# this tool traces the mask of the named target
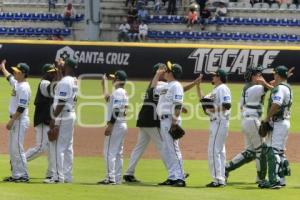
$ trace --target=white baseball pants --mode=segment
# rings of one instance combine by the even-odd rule
[[[161,133],[160,132],[160,128],[156,127],[140,127],[139,130],[138,141],[134,149],[131,154],[129,165],[127,170],[125,174],[128,175],[134,175],[136,166],[139,160],[145,151],[151,139],[153,141],[157,149],[158,150],[163,161],[165,163],[164,155],[162,149],[163,142]]]
[[[124,122],[115,122],[111,135],[105,137],[103,154],[105,162],[106,170],[106,179],[117,183],[121,183],[122,179],[123,156],[123,148],[124,138],[127,133],[127,124]]]
[[[225,144],[228,133],[229,121],[225,119],[217,119],[213,121],[212,121],[210,125],[210,129],[208,147],[208,160],[210,172],[214,182],[221,184],[225,184],[225,173],[226,153]]]
[[[23,145],[27,127],[28,129],[29,123],[29,118],[27,117],[22,117],[22,118],[15,121],[10,131],[9,142],[9,150],[10,158],[12,169],[12,177],[18,179],[16,178],[25,177],[29,177],[28,172],[27,166],[27,162],[23,146]]]

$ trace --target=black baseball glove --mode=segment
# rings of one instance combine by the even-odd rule
[[[259,129],[259,135],[262,137],[266,137],[273,129],[271,125],[268,123],[270,122],[262,121],[260,126]]]
[[[209,109],[214,108],[213,99],[207,97],[203,97],[200,101],[203,111],[206,113],[206,109]]]
[[[171,125],[171,127],[169,131],[169,133],[174,140],[180,139],[185,133],[185,132],[182,128],[182,127],[176,124],[177,125]]]

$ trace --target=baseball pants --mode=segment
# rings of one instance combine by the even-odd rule
[[[29,123],[29,118],[27,117],[23,117],[23,118],[16,120],[13,125],[11,131],[10,129],[9,142],[9,148],[10,158],[12,169],[12,177],[17,179],[21,177],[28,177],[27,161],[26,158],[23,146],[23,145],[27,127],[28,129]]]
[[[121,183],[122,179],[123,155],[123,148],[124,138],[127,133],[127,124],[124,122],[115,122],[111,135],[105,137],[103,154],[105,162],[106,168],[106,179],[112,181],[116,183]]]
[[[48,137],[49,125],[42,123],[35,127],[36,137],[36,146],[29,149],[25,153],[27,161],[31,161],[35,159],[41,155],[45,152],[49,152],[49,146]],[[50,156],[48,154],[48,168],[47,172],[46,177],[52,177],[52,169],[50,160]]]
[[[225,184],[225,173],[226,153],[225,144],[228,133],[229,121],[225,119],[217,119],[213,121],[212,120],[210,126],[210,130],[208,146],[208,160],[210,172],[214,182],[221,184]]]
[[[162,137],[160,132],[160,128],[156,127],[141,127],[140,126],[139,131],[138,141],[134,149],[131,154],[129,165],[127,170],[125,174],[128,175],[134,175],[136,166],[139,160],[145,151],[151,139],[153,141],[155,145],[158,150],[163,161],[165,163],[164,155],[162,149],[162,141],[163,143]]]
[[[176,180],[180,179],[181,180],[185,180],[183,167],[183,163],[182,156],[179,146],[179,140],[174,140],[169,133],[172,121],[171,117],[163,119],[161,119],[161,133],[163,140],[163,150],[162,150],[164,155],[163,158],[165,158],[165,163],[168,169],[168,179],[172,180]]]
[[[73,159],[73,138],[74,128],[76,116],[75,112],[73,112],[63,111],[59,126],[59,134],[58,139],[52,142],[49,142],[50,146],[50,158],[51,166],[53,166],[53,178],[54,180],[58,180],[60,182],[65,182],[69,183],[72,182]]]

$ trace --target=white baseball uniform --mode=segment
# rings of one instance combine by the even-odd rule
[[[14,123],[10,131],[9,138],[9,150],[12,169],[12,177],[16,179],[23,177],[24,178],[29,178],[27,166],[27,162],[23,146],[26,130],[29,126],[28,107],[30,100],[31,94],[31,90],[28,82],[17,82],[13,76],[8,76],[8,80],[12,88],[12,95],[10,101],[9,108],[9,112],[10,116],[14,115],[19,107],[25,108],[24,112],[20,116]]]
[[[27,150],[25,154],[26,156],[27,161],[30,161],[35,159],[41,155],[43,153],[49,150],[48,139],[49,123],[45,123],[44,119],[35,119],[41,123],[35,124],[36,138],[36,146],[33,147]],[[49,80],[42,79],[39,85],[39,87],[37,93],[35,105],[36,105],[35,116],[36,114],[35,118],[40,118],[38,117],[46,118],[50,118],[49,114],[52,104],[51,106],[52,99],[51,101],[51,96],[49,88],[51,83]],[[50,156],[48,156],[48,169],[46,175],[46,177],[52,177],[52,171],[53,171],[50,160]],[[39,113],[42,112],[44,113]]]
[[[238,154],[227,164],[226,169],[229,172],[255,159],[256,161],[256,167],[258,175],[256,181],[260,181],[260,180],[264,179],[265,174],[265,170],[261,173],[261,157],[260,159],[262,148],[263,140],[260,136],[258,132],[260,125],[260,118],[262,113],[263,105],[263,100],[267,90],[264,86],[256,84],[247,83],[244,87],[240,102],[242,109],[242,132],[244,133],[245,149],[244,151]]]
[[[59,126],[59,134],[58,139],[50,143],[50,158],[53,168],[53,179],[60,182],[72,182],[73,156],[73,137],[75,121],[76,119],[75,106],[77,99],[78,88],[77,81],[76,77],[64,76],[58,83],[55,89],[54,104],[54,110],[59,103],[59,101],[64,101],[65,105],[62,111],[56,119],[55,124]]]
[[[225,169],[226,155],[225,142],[228,135],[229,120],[230,114],[230,109],[225,111],[216,112],[212,113],[209,113],[211,123],[210,126],[209,136],[208,149],[208,160],[210,172],[214,182],[220,184],[225,184]],[[211,93],[210,97],[213,101],[215,107],[222,107],[223,103],[231,103],[231,93],[229,88],[224,84],[222,84],[215,87]]]
[[[153,141],[160,154],[163,161],[165,163],[164,155],[162,149],[162,142],[163,144],[162,136],[160,132],[160,122],[156,113],[156,106],[159,96],[160,90],[168,84],[165,82],[159,81],[157,85],[153,90],[153,93],[149,92],[150,88],[145,95],[154,95],[149,97],[146,96],[143,106],[139,114],[139,118],[137,123],[137,127],[139,127],[138,141],[136,145],[131,154],[128,168],[125,174],[128,175],[134,175],[136,166],[139,160],[143,154],[147,147],[151,139]]]
[[[283,168],[289,167],[287,166],[282,166],[285,165],[287,161],[284,152],[286,149],[286,144],[288,137],[288,131],[290,127],[290,108],[292,104],[292,93],[290,87],[287,83],[282,83],[272,89],[270,98],[269,102],[269,106],[274,103],[280,106],[280,110],[277,115],[273,116],[271,123],[273,127],[273,132],[267,136],[266,140],[267,146],[273,149],[274,154],[276,161],[276,170],[275,168],[276,176],[276,182],[280,181],[282,185],[286,183],[284,177],[287,174],[280,175],[281,171],[279,170],[288,170]],[[270,178],[270,169],[269,171],[269,180]]]
[[[165,163],[168,169],[168,179],[173,180],[185,180],[183,167],[183,163],[182,156],[179,146],[179,140],[174,140],[169,133],[170,128],[172,123],[172,115],[174,115],[174,106],[177,104],[183,104],[184,91],[182,85],[177,81],[171,81],[161,90],[157,107],[157,113],[161,120],[160,123],[161,133],[163,140],[163,154],[164,154],[163,158],[165,158]],[[180,117],[177,122],[180,123]]]
[[[125,117],[126,115],[126,110],[128,106],[128,97],[127,93],[124,88],[117,88],[112,94],[107,105],[107,121],[111,121],[110,120],[113,114],[114,109],[119,109],[119,114],[114,122],[112,132],[110,136],[105,137],[103,154],[105,162],[106,170],[106,180],[119,184],[121,183],[122,172],[123,162],[123,148],[124,138],[127,133],[127,125]]]

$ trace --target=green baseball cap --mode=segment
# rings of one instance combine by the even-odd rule
[[[71,58],[67,58],[65,61],[65,65],[66,65],[74,69],[77,68],[78,63],[77,62],[77,61]]]
[[[219,78],[223,81],[221,82],[226,82],[227,78],[227,74],[228,75],[226,71],[220,68],[215,72],[210,72],[211,75],[221,77]]]
[[[127,76],[126,72],[122,70],[119,70],[114,73],[116,74],[110,74],[109,77],[113,78],[120,81],[126,81],[127,80]]]
[[[287,78],[288,76],[288,68],[284,66],[279,66],[274,69],[274,73],[278,74],[280,77]]]
[[[181,76],[183,72],[181,65],[180,65],[176,63],[174,63],[174,64],[169,61],[168,60],[166,67],[167,65],[167,70],[171,71],[173,75],[176,79],[181,77]]]
[[[42,72],[45,73],[43,74],[53,72],[57,71],[57,70],[53,64],[50,64],[49,63],[45,64],[42,68]]]
[[[30,70],[30,67],[25,63],[18,63],[17,66],[12,67],[12,70],[16,72],[20,72],[24,74],[28,74]]]

